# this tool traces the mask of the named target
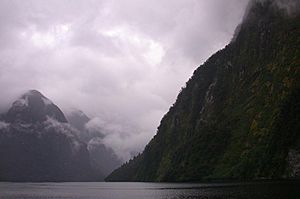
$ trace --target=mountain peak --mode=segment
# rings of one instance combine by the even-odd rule
[[[45,121],[49,117],[54,119],[60,122],[67,122],[67,121],[62,111],[50,100],[46,97],[40,92],[36,90],[30,90],[25,93],[19,98],[15,101],[13,102],[12,106],[9,110],[6,115],[6,118],[7,122],[15,122],[32,123],[41,122]]]
[[[51,105],[54,103],[46,97],[40,92],[37,90],[30,90],[28,91],[22,95],[20,99],[34,99],[32,98],[40,99],[42,100],[45,106]]]
[[[29,90],[22,95],[24,96],[28,96],[33,95],[41,97],[45,97],[44,98],[46,97],[40,92],[38,90],[32,89],[33,90]]]

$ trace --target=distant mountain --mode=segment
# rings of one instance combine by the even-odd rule
[[[59,122],[66,123],[67,123],[67,121],[64,115],[60,109],[48,99],[39,92],[35,90],[30,90],[24,94],[12,104],[12,106],[9,110],[4,117],[6,122],[13,123],[19,122],[24,123],[32,123],[42,122],[47,120],[47,118],[51,118]]]
[[[81,141],[87,143],[88,148],[91,160],[92,166],[95,170],[97,170],[105,176],[109,174],[115,169],[119,167],[123,163],[116,155],[113,150],[105,146],[102,142],[102,139],[106,136],[98,130],[87,128],[87,124],[91,119],[81,110],[74,109],[68,112],[66,116],[71,126],[78,130],[77,135]]]
[[[88,143],[88,148],[90,155],[93,168],[98,169],[105,177],[107,176],[114,170],[121,166],[123,162],[120,160],[112,149],[107,147],[102,141],[102,139],[98,137],[93,137]]]
[[[14,102],[8,112],[2,115],[0,123],[0,181],[92,181],[102,179],[101,174],[97,173],[92,169],[91,162],[87,145],[78,138],[74,132],[74,130],[68,123],[62,111],[48,99],[39,92],[35,90],[31,90],[24,94]]]
[[[157,133],[141,154],[119,168],[106,178],[107,181],[197,181],[213,179],[261,179],[294,178],[300,177],[300,48],[300,17],[299,10],[300,0],[263,1],[252,0],[243,23],[239,26],[231,43],[208,59],[203,65],[198,68],[177,97],[176,102],[162,119]]]
[[[68,110],[66,113],[66,117],[70,125],[76,130],[77,130],[76,133],[79,139],[84,142],[87,143],[88,143],[91,138],[90,132],[87,130],[86,125],[90,120],[90,119],[83,111],[76,109],[71,109],[73,110]],[[99,131],[98,134],[101,134]],[[97,135],[95,136],[100,136],[98,135]]]
[[[69,123],[75,128],[80,131],[86,131],[86,126],[85,126],[90,120],[90,119],[83,111],[76,109],[72,109],[71,111],[67,112],[66,116]]]

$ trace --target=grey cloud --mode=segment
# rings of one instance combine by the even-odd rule
[[[41,133],[58,132],[67,136],[69,140],[70,139],[72,146],[72,151],[73,153],[77,153],[83,145],[84,144],[80,142],[75,138],[77,137],[76,133],[78,133],[76,129],[72,128],[69,124],[65,124],[57,121],[56,120],[51,118],[46,118],[48,119],[44,122],[45,126],[45,130],[39,133]]]
[[[42,1],[0,0],[0,74],[1,96],[0,111],[4,111],[14,99],[23,92],[32,88],[37,89],[64,110],[74,107],[82,110],[92,118],[99,118],[92,121],[95,128],[103,128],[106,136],[102,141],[108,147],[112,148],[123,160],[127,160],[131,155],[141,151],[154,134],[161,118],[175,100],[177,94],[193,72],[193,70],[213,53],[228,43],[232,37],[235,28],[241,20],[248,0],[214,0],[210,1],[202,0],[157,0],[153,1],[139,0],[76,0],[71,2],[67,0]]]
[[[0,130],[5,129],[7,129],[9,125],[10,124],[0,121]]]

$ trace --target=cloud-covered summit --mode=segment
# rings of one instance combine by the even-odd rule
[[[18,95],[31,88],[36,88],[57,103],[61,107],[66,110],[70,107],[75,107],[87,113],[92,119],[91,125],[95,128],[95,122],[100,121],[110,134],[104,142],[116,150],[123,159],[128,159],[132,153],[142,150],[145,145],[154,134],[161,118],[175,100],[177,93],[191,75],[194,69],[209,57],[212,53],[226,45],[232,37],[235,28],[242,18],[248,0],[157,0],[153,1],[139,0],[76,0],[71,3],[66,0],[40,1],[36,0],[23,1],[15,0],[0,0],[0,72],[1,98],[0,108],[3,112]]]

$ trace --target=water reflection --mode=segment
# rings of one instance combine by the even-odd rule
[[[177,183],[106,183],[102,182],[98,183],[0,183],[0,198],[9,199],[26,199],[30,198],[45,199],[59,198],[66,199],[118,199],[203,199],[284,199],[300,199],[300,181],[286,181],[284,182],[270,182],[248,183],[219,183],[199,184]]]

